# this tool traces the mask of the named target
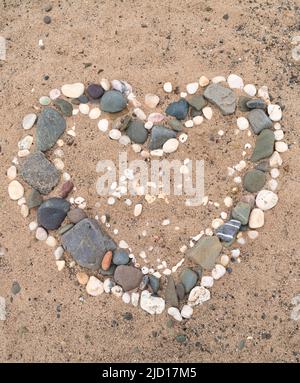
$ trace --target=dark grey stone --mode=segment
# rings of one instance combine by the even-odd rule
[[[255,134],[259,134],[262,130],[274,127],[271,120],[262,109],[255,109],[250,111],[247,117],[251,126],[252,129]]]
[[[188,114],[189,106],[188,102],[184,99],[183,98],[178,101],[170,103],[166,109],[166,114],[174,117],[179,120],[184,120]]]
[[[158,291],[160,287],[160,282],[159,278],[156,277],[152,275],[149,275],[149,283],[152,290],[152,292],[156,294]]]
[[[105,92],[101,85],[95,84],[91,84],[87,87],[86,91],[87,95],[91,98],[94,99],[98,99],[102,97]]]
[[[184,299],[185,295],[185,288],[183,284],[182,283],[178,283],[177,285],[176,283],[176,291],[179,301],[182,301]]]
[[[245,112],[249,111],[250,109],[249,107],[248,109],[247,102],[251,100],[251,98],[246,96],[240,96],[238,100],[238,107],[240,111]]]
[[[87,218],[87,216],[86,212],[82,209],[78,208],[74,208],[69,211],[67,215],[71,223],[77,224],[79,222],[83,219]]]
[[[110,90],[105,92],[101,99],[100,103],[100,107],[103,112],[105,112],[114,113],[119,112],[125,109],[127,105],[127,101],[125,97],[123,96],[121,92],[114,90]]]
[[[246,173],[243,179],[243,184],[245,189],[250,192],[253,193],[253,192],[257,192],[262,189],[265,184],[266,180],[266,176],[264,172],[260,170],[254,169],[255,170],[251,170]],[[244,225],[248,222],[244,223],[241,221]],[[237,219],[239,218],[235,217],[233,217]]]
[[[211,84],[205,89],[204,93],[204,97],[218,107],[223,115],[229,115],[234,113],[236,108],[236,97],[234,92],[230,89],[223,86],[219,84]]]
[[[239,231],[241,226],[241,222],[237,220],[232,219],[222,225],[216,230],[216,234],[220,239],[221,240],[225,242],[232,242],[232,241],[236,236]]]
[[[64,116],[71,117],[73,112],[73,105],[67,101],[63,99],[57,99],[53,101],[54,105],[59,108],[60,111]]]
[[[86,268],[95,270],[99,269],[103,258],[107,251],[111,250],[112,251],[116,249],[116,244],[104,231],[99,225],[96,220],[89,218],[85,218],[78,223],[60,238],[64,249],[70,253],[75,261],[81,266]]]
[[[139,144],[143,144],[147,140],[148,134],[148,132],[146,128],[145,130],[144,124],[141,120],[137,119],[133,119],[129,121],[126,131],[126,135],[134,142]]]
[[[28,156],[21,168],[20,172],[21,176],[32,188],[37,190],[42,194],[47,194],[58,184],[60,177],[60,173],[55,167],[45,156],[42,152],[36,152]]]
[[[36,149],[43,152],[49,149],[56,143],[59,138],[64,132],[66,128],[66,122],[62,115],[54,109],[50,108],[45,108],[41,113],[38,118],[36,132]]]
[[[160,125],[152,126],[151,133],[149,147],[150,150],[160,149],[166,141],[172,138],[176,138],[176,134],[177,133],[172,130]]]
[[[188,104],[192,107],[198,111],[201,111],[207,104],[207,100],[201,95],[194,95],[188,98],[187,99]]]
[[[265,110],[267,106],[266,105],[265,101],[264,101],[261,99],[252,99],[248,101],[247,102],[246,104],[249,109],[261,109]]]
[[[55,197],[44,201],[39,207],[37,212],[37,216],[38,224],[46,229],[50,230],[54,230],[60,227],[61,224],[67,215],[70,208],[70,203],[64,199]]]

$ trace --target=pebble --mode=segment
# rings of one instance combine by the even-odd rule
[[[172,84],[170,82],[166,82],[165,84],[164,82],[163,88],[166,93],[171,93],[172,91]]]
[[[243,180],[243,184],[245,189],[250,192],[257,192],[262,189],[265,184],[266,180],[266,176],[264,172],[259,170],[254,169],[256,170],[251,170],[246,173]]]
[[[29,135],[21,139],[18,143],[18,148],[21,150],[29,150],[33,142],[33,137]]]
[[[59,138],[64,132],[66,128],[66,121],[60,113],[54,109],[50,108],[45,108],[39,116],[37,124],[36,133],[36,149],[43,152],[46,151],[56,144],[56,143]]]
[[[277,141],[276,143],[275,141],[275,150],[279,153],[283,153],[287,151],[288,150],[288,146],[285,142],[281,141]]]
[[[62,186],[60,191],[60,195],[62,198],[66,198],[71,192],[73,190],[74,186],[73,182],[70,180],[66,180],[68,181],[64,182]]]
[[[76,275],[77,281],[82,285],[86,285],[89,281],[89,276],[84,272],[78,272]]]
[[[262,109],[254,109],[249,112],[249,113],[247,117],[250,123],[252,129],[255,134],[259,134],[262,130],[266,129],[270,129],[274,126],[273,125],[271,120]]]
[[[231,207],[233,205],[233,201],[231,197],[228,196],[224,198],[224,203],[226,207]]]
[[[249,128],[249,121],[244,117],[239,117],[237,120],[237,125],[240,130],[245,130]]]
[[[198,276],[196,272],[188,268],[185,268],[180,275],[180,279],[185,288],[185,292],[188,293],[190,292],[192,288],[196,285],[198,278]]]
[[[258,91],[257,95],[261,98],[265,100],[263,101],[267,101],[266,102],[270,100],[269,92],[268,91],[268,87],[266,86],[262,86]]]
[[[195,286],[191,291],[188,298],[188,304],[193,307],[199,304],[201,305],[202,304],[210,299],[210,291],[205,288],[206,287],[200,286]]]
[[[82,102],[79,106],[79,110],[82,114],[87,115],[89,114],[90,108],[88,104],[82,104]]]
[[[193,120],[187,120],[184,125],[185,125],[185,127],[189,128],[193,127],[194,123],[193,124]]]
[[[214,280],[212,276],[203,276],[201,279],[201,286],[204,287],[211,288],[213,286],[214,282]]]
[[[165,154],[166,153],[171,153],[175,152],[178,148],[179,144],[179,142],[176,138],[172,138],[168,140],[167,140],[164,144],[162,148]]]
[[[212,277],[216,280],[220,279],[220,278],[226,274],[226,268],[222,265],[220,264],[216,264],[213,270],[212,271]]]
[[[222,266],[227,267],[230,261],[230,259],[227,255],[223,254],[221,257],[220,262]]]
[[[126,133],[133,142],[139,144],[144,144],[148,137],[148,131],[145,127],[143,121],[142,121],[138,119],[132,119],[128,124],[128,126],[126,130]]]
[[[51,22],[51,17],[47,15],[45,16],[44,16],[43,20],[45,24],[50,24]]]
[[[277,122],[281,120],[282,116],[282,111],[280,106],[275,104],[269,104],[267,108],[269,116],[272,121]]]
[[[101,110],[98,108],[94,108],[90,110],[89,114],[89,118],[93,120],[97,119],[99,118],[101,114]]]
[[[258,237],[259,233],[257,231],[253,230],[249,230],[247,233],[249,238],[252,240],[256,239]]]
[[[30,231],[35,231],[37,229],[38,225],[36,221],[31,221],[33,222],[30,222],[28,226]]]
[[[19,283],[16,281],[14,281],[12,285],[11,290],[12,294],[16,295],[21,291],[21,287]]]
[[[139,286],[143,278],[143,273],[138,269],[134,267],[125,265],[121,265],[116,268],[114,275],[114,279],[116,283],[122,287],[124,291],[129,291]]]
[[[39,102],[42,106],[46,106],[50,105],[51,101],[51,99],[47,96],[42,96],[41,98],[40,96]]]
[[[69,211],[67,215],[70,222],[76,224],[82,220],[88,217],[87,216],[87,215],[83,209],[78,208],[74,208]]]
[[[123,293],[123,290],[121,286],[116,286],[118,285],[114,286],[111,288],[111,292],[114,296],[118,297],[122,297]]]
[[[106,252],[102,260],[101,266],[104,271],[106,271],[110,268],[112,260],[112,251],[107,251],[109,252]]]
[[[244,87],[244,84],[242,78],[234,74],[230,74],[227,79],[228,84],[230,88],[235,89],[241,89],[241,91]]]
[[[109,123],[107,119],[101,119],[100,121],[99,119],[98,126],[99,130],[102,132],[106,132],[108,129]]]
[[[178,120],[184,120],[188,114],[189,106],[188,102],[184,99],[182,98],[178,101],[176,101],[169,104],[165,111],[166,114],[174,117]]]
[[[239,230],[241,225],[240,221],[232,219],[231,219],[223,225],[219,227],[216,231],[216,234],[222,241],[227,242],[231,242],[235,237]]]
[[[15,166],[13,165],[8,168],[6,173],[9,180],[11,180],[11,181],[15,179],[17,174],[17,170]]]
[[[199,85],[197,82],[193,82],[195,83],[191,83],[187,84],[186,89],[188,94],[192,94],[191,95],[196,93],[198,89]]]
[[[255,86],[256,85],[250,84],[246,84],[244,87],[244,92],[248,94],[248,95],[252,97],[256,95],[257,90]]]
[[[193,121],[193,124],[197,126],[199,125],[204,121],[203,116],[195,116],[192,121]]]
[[[37,213],[37,217],[39,225],[45,228],[45,229],[54,230],[58,229],[65,218],[70,208],[70,203],[67,201],[61,198],[54,197],[46,200],[39,206]]]
[[[111,85],[108,79],[104,78],[103,77],[100,81],[100,84],[102,88],[106,91],[108,91],[110,89]]]
[[[20,211],[23,218],[26,218],[29,214],[29,209],[27,205],[23,204],[21,207]]]
[[[159,126],[157,125],[152,128],[151,133],[149,147],[150,150],[160,149],[164,144],[167,141],[172,138],[176,138],[176,132],[163,126]]]
[[[275,130],[274,133],[276,142],[277,141],[279,141],[283,139],[284,138],[284,134],[283,130],[279,129],[281,130]]]
[[[122,296],[122,300],[125,304],[129,304],[131,300],[131,295],[129,293],[125,292]]]
[[[94,100],[98,99],[102,97],[105,91],[101,85],[95,84],[91,84],[87,87],[86,92],[89,98]]]
[[[212,79],[212,83],[214,84],[217,84],[221,82],[226,82],[226,78],[223,76],[216,76]]]
[[[120,143],[118,144],[125,145],[125,146],[131,143],[131,141],[129,137],[125,135],[122,135],[119,140],[118,142]]]
[[[205,269],[209,269],[209,270],[213,268],[216,260],[221,252],[222,246],[219,240],[216,236],[202,236],[198,241],[195,246],[189,249],[187,253],[187,257],[189,258],[198,265],[202,266]]]
[[[160,314],[164,311],[165,307],[165,303],[164,299],[156,296],[151,295],[150,291],[144,290],[141,294],[140,305],[142,309],[152,315],[156,314]]]
[[[127,101],[125,97],[124,97],[122,93],[116,90],[110,90],[105,92],[101,99],[100,103],[100,107],[103,112],[113,113],[120,112],[126,108],[127,106]]]
[[[133,96],[132,92],[132,88],[130,84],[123,80],[112,80],[111,83],[111,85],[113,89],[118,91],[122,94],[124,94],[128,96],[128,98],[131,94]]]
[[[50,89],[49,96],[51,100],[55,100],[60,97],[61,93],[62,92],[58,89],[52,89],[51,91]]]
[[[265,110],[266,108],[266,102],[261,99],[251,99],[246,102],[247,109],[260,109]]]
[[[53,163],[57,170],[61,170],[60,171],[64,169],[64,162],[60,159],[62,158],[55,158],[53,161]]]
[[[110,278],[108,278],[104,280],[103,284],[104,292],[107,293],[111,293],[112,288],[115,286],[115,282]]]
[[[249,220],[249,227],[252,229],[260,228],[263,227],[264,223],[264,211],[258,208],[254,208],[251,212]]]
[[[174,319],[178,321],[182,321],[182,317],[179,310],[177,309],[179,308],[173,307],[169,307],[167,311],[169,315],[173,317]]]
[[[90,276],[90,277],[86,286],[86,290],[89,295],[93,296],[97,296],[101,295],[104,291],[103,283],[100,280],[93,276]]]
[[[202,110],[204,116],[207,120],[211,120],[213,113],[212,108],[208,106],[206,108],[205,106]]]
[[[206,87],[209,83],[209,79],[205,76],[201,76],[199,80],[199,85],[202,87]]]
[[[115,249],[113,253],[113,258],[112,260],[115,265],[124,265],[128,264],[130,259],[127,251],[126,251],[122,249]]]
[[[256,206],[262,210],[266,211],[267,210],[271,209],[276,205],[278,201],[278,197],[274,192],[267,190],[261,190],[258,194],[256,198]]]
[[[69,98],[79,98],[84,92],[84,84],[80,83],[75,83],[71,84],[66,84],[62,86],[61,90],[63,95]]]
[[[165,300],[168,305],[172,307],[178,307],[179,302],[178,299],[177,292],[175,286],[174,278],[170,275],[168,276],[167,277],[167,282],[165,290]]]
[[[269,129],[265,129],[257,136],[255,147],[251,157],[251,162],[256,162],[262,159],[269,157],[273,154],[274,148],[275,137],[273,131]],[[278,142],[275,143],[278,144]]]
[[[55,247],[57,245],[57,241],[54,236],[49,235],[46,240],[46,244],[50,247]]]
[[[193,313],[193,309],[192,307],[188,305],[184,305],[182,308],[180,315],[181,313],[182,318],[189,319],[191,318]]]
[[[44,228],[40,227],[38,227],[36,231],[36,239],[40,241],[46,241],[46,240],[48,236],[47,232]]]
[[[19,150],[18,153],[18,157],[23,158],[29,155],[30,154],[29,150],[25,149],[26,150]]]
[[[15,200],[17,200],[23,197],[24,193],[24,187],[16,180],[14,180],[10,182],[8,186],[8,192],[10,199]]]
[[[272,168],[274,169],[271,169],[270,173],[272,178],[278,178],[280,174],[279,170],[276,168]]]
[[[109,132],[109,137],[114,140],[118,140],[120,139],[122,134],[121,133],[119,130],[115,129],[111,129]]]
[[[141,215],[143,207],[142,204],[136,204],[134,208],[134,216],[137,217],[140,215]]]
[[[31,113],[24,116],[22,123],[23,129],[28,130],[32,128],[35,123],[37,119],[37,115],[33,113]]]
[[[218,84],[211,84],[205,89],[204,93],[204,97],[208,100],[214,104],[220,109],[222,114],[225,115],[233,114],[235,112],[236,106],[236,98],[235,94],[232,90],[222,86]]]
[[[135,108],[134,110],[134,114],[135,114],[137,118],[143,121],[144,121],[148,118],[147,117],[143,110],[139,108]]]
[[[62,246],[58,246],[54,251],[54,253],[53,253],[56,260],[61,260],[63,257],[64,252],[64,248]]]
[[[274,179],[270,179],[272,180],[269,180],[268,185],[270,189],[270,190],[274,191],[276,190],[278,186],[278,182]]]

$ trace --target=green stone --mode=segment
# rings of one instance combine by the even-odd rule
[[[42,196],[41,195],[38,190],[33,189],[32,190],[29,195],[27,199],[26,200],[27,204],[29,209],[40,206],[42,204],[43,200]]]
[[[125,97],[123,96],[121,92],[114,90],[110,90],[105,92],[101,99],[100,103],[100,107],[103,112],[114,113],[119,112],[125,109],[127,105],[127,102]]]
[[[179,334],[181,335],[177,335],[175,338],[177,342],[182,344],[182,343],[186,342],[187,338],[187,336],[185,335]]]
[[[172,307],[178,307],[178,303],[179,304],[175,286],[175,283],[173,278],[171,275],[167,277],[167,283],[165,291],[165,300],[168,305]]]
[[[183,285],[184,285],[185,291],[187,293],[189,293],[196,284],[198,280],[198,276],[196,272],[188,268],[187,268],[183,270],[180,276],[180,279]]]
[[[252,193],[253,192],[257,192],[262,189],[265,184],[266,180],[266,176],[264,172],[255,169],[250,171],[245,174],[243,181],[244,188],[248,191]]]
[[[216,260],[220,254],[222,247],[222,245],[218,237],[214,236],[202,236],[195,246],[191,248],[187,251],[187,257],[191,259],[194,262],[199,265],[204,269],[212,270],[215,265]]]
[[[242,225],[246,225],[248,223],[249,219],[250,211],[251,211],[251,207],[248,203],[244,202],[239,202],[235,207],[232,212],[232,218],[233,218],[240,221]]]
[[[175,119],[176,120],[169,120],[168,123],[171,128],[176,131],[181,131],[183,130],[183,126],[181,122],[179,120]]]
[[[255,146],[251,159],[252,162],[256,162],[262,159],[267,158],[271,156],[274,150],[274,146],[275,138],[273,131],[269,129],[264,129],[257,137]]]
[[[57,108],[58,107],[62,114],[68,117],[71,117],[73,113],[73,105],[65,100],[61,99],[56,99],[55,101],[54,99],[54,104]]]
[[[202,110],[207,104],[207,102],[205,99],[202,95],[196,95],[189,97],[187,100],[188,104],[198,111]]]

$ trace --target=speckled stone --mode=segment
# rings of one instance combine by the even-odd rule
[[[236,97],[234,92],[230,89],[223,86],[219,84],[211,84],[205,89],[204,93],[204,97],[218,107],[223,115],[229,115],[234,113],[236,108]]]
[[[69,211],[67,215],[70,222],[76,224],[85,218],[87,218],[87,216],[86,212],[82,209],[78,208],[74,208]]]
[[[56,144],[56,143],[59,138],[64,132],[66,128],[66,122],[62,115],[54,109],[50,108],[45,108],[41,113],[38,118],[36,132],[36,149],[43,152],[46,151]]]

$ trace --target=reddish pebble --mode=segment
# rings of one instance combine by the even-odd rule
[[[104,255],[101,266],[103,270],[107,271],[110,267],[112,260],[112,251],[109,251]]]
[[[62,198],[66,198],[68,195],[72,190],[74,186],[73,182],[69,180],[70,181],[66,181],[62,186],[60,195]]]

